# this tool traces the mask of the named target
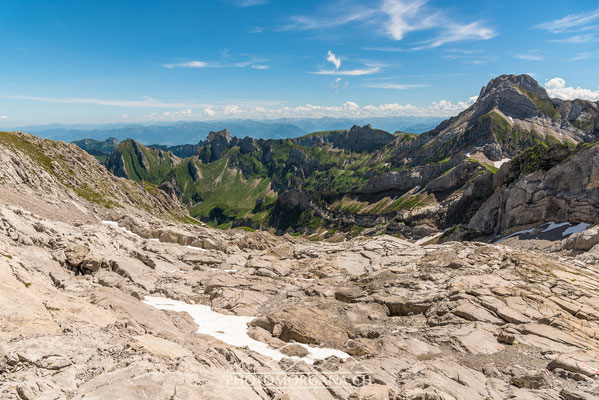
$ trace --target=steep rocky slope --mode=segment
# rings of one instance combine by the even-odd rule
[[[457,116],[443,122],[435,129],[421,135],[410,146],[399,149],[397,158],[412,157],[412,164],[443,159],[459,152],[472,154],[479,152],[493,162],[513,157],[524,150],[538,143],[553,144],[557,143],[572,144],[593,141],[599,134],[599,106],[596,102],[580,100],[568,101],[550,98],[545,90],[530,75],[502,75],[492,80],[482,89],[476,102],[469,108]]]
[[[495,189],[492,196],[484,203],[469,223],[469,228],[487,234],[498,234],[521,227],[528,227],[541,224],[547,221],[594,224],[598,222],[599,202],[599,143],[580,145],[575,151],[559,146],[548,148],[540,146],[527,151],[502,168],[493,178]]]
[[[75,145],[41,139],[29,134],[20,132],[0,132],[0,181],[6,189],[0,194],[0,199],[21,196],[23,202],[28,201],[34,202],[38,199],[44,202],[53,204],[57,209],[66,205],[72,210],[62,210],[66,213],[88,213],[90,209],[98,209],[98,213],[116,210],[134,213],[149,212],[181,218],[188,214],[178,200],[162,191],[149,192],[142,186],[130,180],[118,178],[111,174],[93,157]]]

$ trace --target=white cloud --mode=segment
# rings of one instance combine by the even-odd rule
[[[173,119],[175,120],[184,119],[193,115],[193,110],[190,108],[180,110],[176,111],[167,111],[162,114],[168,119]]]
[[[336,94],[338,92],[340,88],[347,87],[349,86],[349,82],[348,81],[344,81],[342,78],[338,77],[331,83],[331,87]]]
[[[270,119],[283,118],[311,118],[334,117],[378,117],[401,116],[424,116],[447,117],[455,115],[473,104],[477,97],[475,96],[466,101],[455,103],[445,100],[441,100],[423,108],[409,104],[399,104],[395,103],[376,105],[367,105],[361,106],[355,102],[349,101],[337,106],[328,106],[308,104],[294,107],[289,106],[276,108],[260,107],[218,106],[212,106],[197,113],[166,112],[162,113],[153,113],[145,117],[154,120],[169,120],[173,121],[182,119],[193,120],[210,119],[214,120],[236,118]]]
[[[269,68],[263,64],[269,60],[259,58],[245,54],[241,54],[236,56],[229,55],[227,51],[223,51],[221,62],[210,62],[193,60],[184,62],[163,64],[165,68],[173,69],[182,68],[233,68],[231,67],[241,68],[252,67],[256,69],[264,69]],[[233,62],[236,58],[240,61]]]
[[[0,119],[8,119],[8,116],[2,115],[1,117],[0,115]]]
[[[264,30],[264,28],[259,26],[255,26],[251,28],[250,28],[248,32],[249,33],[255,34],[258,33],[262,33]]]
[[[568,15],[563,18],[548,22],[542,23],[536,26],[538,28],[550,31],[554,33],[574,32],[583,31],[594,28],[595,27],[590,25],[598,21],[599,21],[599,8],[592,11]]]
[[[363,87],[370,88],[391,89],[400,90],[404,90],[414,88],[424,87],[428,85],[418,84],[405,84],[383,83],[370,83],[372,84],[366,84],[361,86]]]
[[[409,32],[432,30],[437,32],[435,37],[425,41],[410,50],[420,50],[425,48],[438,47],[447,43],[469,40],[485,40],[493,38],[497,35],[494,30],[483,25],[481,21],[462,23],[455,20],[442,11],[427,5],[427,0],[383,0],[378,7],[354,7],[351,12],[339,14],[339,10],[350,8],[343,2],[336,2],[334,7],[324,10],[320,10],[318,17],[302,16],[292,17],[293,23],[282,28],[284,30],[296,29],[301,30],[324,29],[337,27],[352,23],[359,23],[375,25],[382,27],[379,33],[394,40],[403,40]],[[406,51],[406,49],[385,48],[376,50],[391,51]]]
[[[523,60],[532,61],[539,61],[543,60],[543,57],[541,55],[533,53],[527,53],[525,54],[518,54],[514,55],[515,58]]]
[[[576,35],[572,36],[562,39],[557,39],[553,40],[553,42],[574,44],[585,43],[595,41],[597,40],[594,34],[584,34],[582,35]]]
[[[176,68],[203,68],[212,67],[212,65],[202,61],[187,61],[189,62],[174,63],[168,64],[164,64],[164,67],[171,69]]]
[[[133,108],[180,108],[178,107],[192,108],[203,107],[207,105],[201,104],[182,102],[167,102],[153,99],[149,97],[145,97],[141,100],[132,100],[112,99],[108,100],[88,98],[56,98],[29,96],[14,96],[0,95],[0,98],[8,98],[13,99],[39,101],[53,103],[76,104],[94,104],[106,106]]]
[[[278,29],[283,31],[290,30],[307,30],[328,28],[340,26],[355,22],[363,21],[376,14],[377,10],[368,8],[360,7],[353,8],[351,11],[344,13],[339,11],[348,8],[337,5],[328,10],[330,12],[318,12],[319,15],[328,14],[323,17],[297,16],[291,17],[291,23]]]
[[[334,53],[329,50],[327,54],[327,61],[333,63],[335,67],[335,70],[339,70],[340,67],[342,62],[340,58],[335,55]]]
[[[368,75],[376,73],[380,71],[380,67],[369,67],[367,68],[358,69],[350,70],[322,70],[314,72],[310,72],[313,74],[324,75],[332,75],[353,76],[357,76]]]
[[[580,53],[575,56],[571,58],[566,60],[567,61],[577,61],[591,59],[597,57],[597,54],[592,53],[588,52],[582,52],[584,53]]]
[[[269,0],[236,0],[235,2],[238,7],[244,7],[257,6],[266,4]]]
[[[434,13],[428,14],[423,8],[426,2],[425,0],[408,1],[402,0],[384,0],[382,7],[382,11],[388,15],[389,19],[385,27],[387,34],[396,40],[402,40],[407,32],[429,29],[437,25],[439,16]]]
[[[567,87],[564,79],[557,77],[551,79],[545,83],[545,88],[550,96],[566,100],[582,99],[586,100],[599,101],[599,90],[586,89],[579,87],[576,88],[572,87]]]
[[[488,40],[493,38],[497,35],[495,31],[489,28],[484,27],[480,22],[473,22],[465,25],[454,23],[447,24],[445,30],[435,39],[434,39],[424,43],[428,45],[427,47],[435,48],[447,43],[469,40]]]

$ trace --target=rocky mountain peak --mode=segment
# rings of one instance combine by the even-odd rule
[[[377,129],[373,129],[371,125],[368,124],[361,127],[357,125],[355,125],[348,131],[336,136],[333,142],[334,147],[343,148],[347,148],[356,151],[373,151],[381,148],[394,140],[395,136],[385,131]]]
[[[523,88],[535,94],[542,99],[550,99],[545,89],[539,85],[537,81],[529,75],[525,74],[520,75],[506,74],[492,79],[487,85],[482,88],[479,97],[482,97],[491,94],[495,91],[511,87],[518,87]]]
[[[482,88],[478,99],[474,106],[475,110],[473,116],[475,118],[485,114],[494,109],[501,111],[506,116],[524,120],[536,117],[541,117],[547,112],[546,107],[543,107],[543,102],[552,103],[545,89],[540,86],[537,81],[530,76],[525,75],[502,75],[491,80],[487,85]]]
[[[213,131],[210,132],[207,138],[207,142],[209,143],[216,142],[226,142],[227,144],[231,142],[232,140],[232,136],[230,132],[226,129],[217,132]]]

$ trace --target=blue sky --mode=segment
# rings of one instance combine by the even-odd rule
[[[91,123],[260,118],[342,116],[357,117],[399,115],[447,116],[456,114],[470,104],[490,78],[505,73],[530,73],[556,97],[599,99],[599,4],[595,1],[540,1],[328,0],[321,1],[257,0],[147,0],[131,1],[3,0],[0,4],[0,127],[47,123]]]

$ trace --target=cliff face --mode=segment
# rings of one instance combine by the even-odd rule
[[[497,234],[523,226],[538,225],[547,221],[596,224],[599,220],[599,148],[596,144],[584,145],[574,151],[561,147],[548,149],[536,148],[530,150],[500,169],[494,180],[496,189],[491,197],[482,206],[469,223],[470,228],[488,234]]]
[[[396,158],[412,157],[414,164],[439,160],[456,153],[471,154],[479,151],[492,161],[499,161],[505,158],[511,158],[529,147],[538,143],[545,143],[551,145],[556,143],[573,144],[592,141],[599,136],[599,108],[595,102],[582,100],[566,101],[550,98],[545,90],[529,75],[502,75],[492,80],[482,88],[478,98],[474,104],[462,113],[440,124],[437,128],[423,134],[414,142],[398,148]]]
[[[371,152],[379,150],[395,140],[395,136],[385,131],[377,129],[373,129],[371,125],[369,124],[362,127],[355,125],[351,129],[343,131],[334,131],[317,133],[298,138],[292,140],[297,144],[308,147],[325,146],[331,143],[333,148],[350,150],[358,152]]]

